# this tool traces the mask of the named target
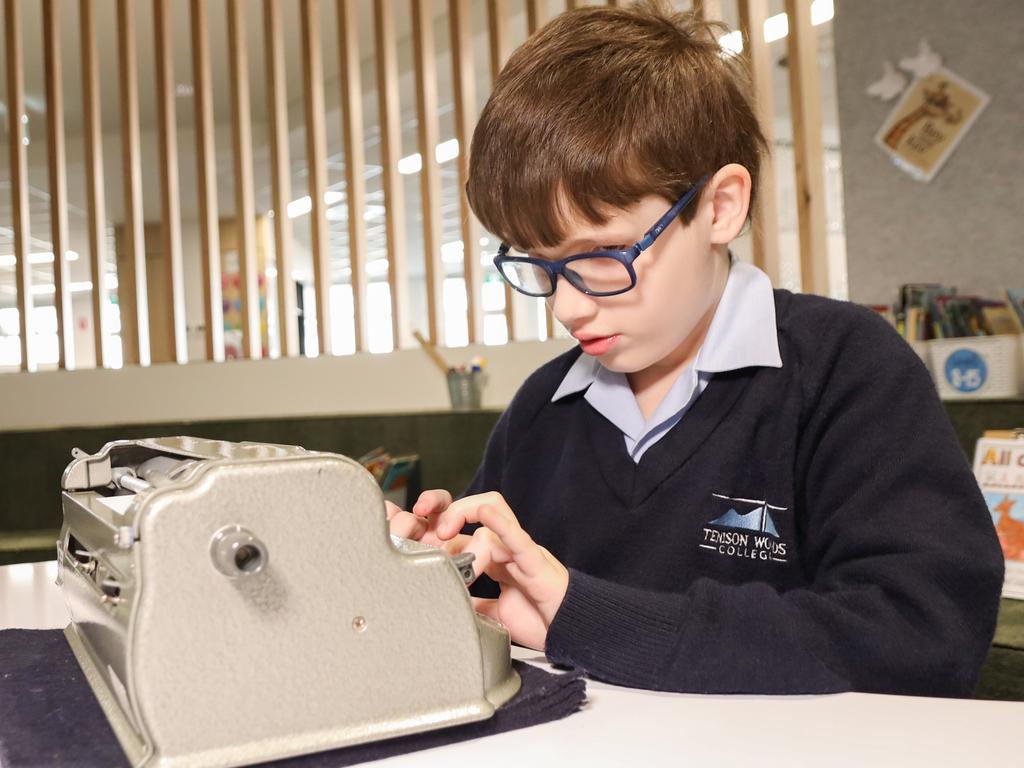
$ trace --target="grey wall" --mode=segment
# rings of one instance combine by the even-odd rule
[[[843,171],[850,300],[861,302],[892,302],[899,284],[907,282],[940,282],[957,286],[961,292],[999,297],[1007,286],[1024,287],[1024,3],[1020,0],[844,0],[836,3],[834,34]],[[884,152],[873,143],[874,136],[897,101],[885,102],[865,94],[866,86],[882,76],[882,62],[914,55],[923,36],[942,57],[944,65],[990,95],[991,101],[930,184],[919,183],[895,167]]]

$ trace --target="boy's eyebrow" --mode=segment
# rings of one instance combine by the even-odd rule
[[[634,241],[635,235],[618,232],[603,233],[599,232],[592,232],[573,238],[561,249],[565,251],[565,256],[569,256],[583,251],[587,245],[601,246],[610,245],[631,245]],[[543,258],[553,258],[539,253],[534,249],[533,254]]]

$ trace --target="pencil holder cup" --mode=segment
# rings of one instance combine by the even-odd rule
[[[448,371],[447,380],[452,410],[468,410],[479,409],[481,405],[481,371]]]

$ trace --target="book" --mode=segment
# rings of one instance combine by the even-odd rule
[[[1009,305],[1011,309],[1011,319],[1014,320],[1020,332],[1024,334],[1024,289],[1007,289],[1006,292]]]
[[[976,444],[974,459],[974,472],[990,512],[1006,562],[1003,596],[1018,599],[1024,599],[1024,431],[994,433],[988,431]]]
[[[990,302],[981,308],[991,335],[1004,335],[1021,333],[1021,328],[1015,319],[1014,310],[1004,302]]]

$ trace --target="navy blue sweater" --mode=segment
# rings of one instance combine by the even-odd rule
[[[685,418],[634,465],[619,431],[578,395],[552,403],[550,398],[579,353],[576,348],[541,367],[525,381],[489,438],[484,460],[467,492],[501,491],[527,531],[571,570],[567,595],[549,630],[545,652],[551,660],[613,683],[677,692],[820,693],[850,690],[945,696],[970,696],[994,632],[1004,564],[988,511],[927,372],[917,356],[878,315],[855,305],[776,290],[775,297],[782,368],[753,368],[716,375]],[[494,596],[496,585],[482,578],[473,593]]]

